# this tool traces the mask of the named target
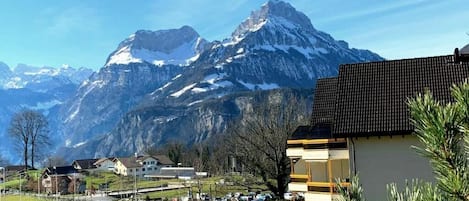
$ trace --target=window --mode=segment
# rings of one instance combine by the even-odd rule
[[[146,162],[143,162],[143,165],[146,165]]]
[[[151,164],[155,164],[155,161],[151,161]]]
[[[152,171],[152,168],[148,168],[148,171]]]
[[[145,168],[142,168],[142,171],[145,171]]]
[[[136,168],[136,172],[140,171],[138,170],[140,169]]]
[[[129,168],[129,172],[132,172],[134,170],[130,169]]]

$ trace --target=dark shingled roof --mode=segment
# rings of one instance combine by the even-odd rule
[[[77,173],[79,172],[72,166],[61,166],[59,167],[49,167],[45,169],[45,172],[47,172],[49,176],[50,175],[67,175]]]
[[[73,165],[77,164],[82,169],[95,169],[96,167],[94,163],[100,159],[83,159],[81,160],[75,160],[73,163]]]
[[[322,124],[331,124],[333,123],[335,107],[336,100],[337,78],[324,78],[317,81],[314,99],[313,106],[312,110],[314,111],[311,118],[311,125]]]
[[[24,165],[13,165],[11,166],[7,166],[5,167],[5,171],[9,172],[18,171],[24,171],[26,169]],[[28,165],[27,168],[29,170],[33,169],[32,168],[32,167]]]
[[[152,156],[157,159],[160,164],[165,165],[174,165],[174,163],[170,158],[165,155],[155,155],[157,156]]]
[[[407,104],[407,100],[426,90],[430,90],[436,99],[444,103],[452,101],[450,90],[451,85],[463,82],[469,75],[469,62],[454,62],[454,55],[443,56],[397,60],[341,65],[338,78],[330,78],[318,80],[316,89],[311,122],[312,127],[299,127],[290,139],[298,139],[302,138],[314,139],[324,134],[327,129],[327,125],[331,125],[331,132],[333,137],[351,137],[381,135],[411,134],[414,129],[410,122],[410,114]]]
[[[293,132],[292,136],[289,137],[288,140],[311,139],[327,139],[332,138],[331,129],[330,125],[317,125],[315,126],[301,126],[297,127],[295,131]]]
[[[454,83],[462,83],[469,75],[469,63],[453,63],[453,56],[438,56],[433,57],[409,59],[342,65],[340,68],[337,87],[335,115],[332,132],[335,137],[365,136],[376,135],[409,134],[413,131],[413,127],[410,123],[410,113],[406,103],[409,97],[415,97],[418,93],[422,93],[426,90],[431,91],[434,97],[438,100],[445,102],[451,101],[450,88]],[[329,118],[328,113],[324,118]]]
[[[142,166],[138,161],[137,163],[138,158],[133,157],[130,157],[126,158],[116,158],[116,160],[118,160],[127,168],[131,168],[142,167]]]

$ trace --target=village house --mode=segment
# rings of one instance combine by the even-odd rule
[[[149,178],[160,179],[178,179],[189,180],[194,178],[197,177],[197,172],[196,172],[194,167],[162,167],[158,173],[145,175],[145,177]]]
[[[405,180],[417,178],[427,181],[433,181],[434,177],[429,161],[415,152],[410,146],[422,146],[416,137],[412,134],[414,129],[410,121],[410,114],[407,104],[408,99],[428,89],[436,99],[444,103],[451,102],[450,87],[454,84],[463,83],[469,76],[469,46],[465,46],[460,52],[457,48],[454,55],[384,61],[341,65],[338,77],[318,80],[315,93],[311,126],[303,126],[298,128],[287,142],[287,154],[291,160],[291,180],[289,184],[289,190],[293,192],[302,192],[305,196],[305,200],[310,201],[332,200],[338,195],[335,191],[335,179],[339,179],[346,187],[349,183],[351,175],[358,174],[367,200],[386,200],[386,185],[390,183],[396,183],[401,187],[405,186]]]
[[[114,171],[115,164],[114,161],[115,158],[102,158],[98,160],[92,165],[96,166],[96,170],[99,171]]]
[[[5,166],[5,173],[7,177],[11,175],[17,175],[22,173],[26,170],[32,170],[34,169],[30,166],[28,165],[25,169],[25,166],[23,165],[11,165],[9,166]]]
[[[145,175],[153,175],[159,173],[162,167],[170,167],[175,164],[166,156],[162,155],[156,156],[143,156],[123,158],[114,158],[115,166],[114,173],[125,176],[130,176],[145,177]]]
[[[86,183],[84,180],[82,175],[72,166],[63,166],[59,167],[49,167],[44,170],[41,176],[42,181],[41,182],[44,189],[46,193],[56,194],[57,193],[62,195],[72,193],[84,193],[86,188]]]
[[[75,160],[72,162],[72,166],[76,169],[81,172],[85,171],[88,172],[92,172],[96,170],[97,168],[95,164],[95,162],[99,160],[100,159],[82,159],[80,160]]]

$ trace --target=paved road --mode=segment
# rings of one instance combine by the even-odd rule
[[[169,187],[164,187],[146,188],[141,188],[137,190],[137,193],[145,193],[161,191],[172,190],[176,189],[187,188],[183,185],[173,185]],[[134,193],[134,190],[128,190],[126,191],[117,191],[109,193],[109,196],[116,196],[125,195],[129,195]]]

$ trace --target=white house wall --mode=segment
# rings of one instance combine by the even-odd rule
[[[96,170],[103,171],[112,171],[110,170],[114,169],[115,165],[112,161],[108,160],[106,160],[98,165],[101,165],[95,169],[98,169]]]
[[[295,148],[288,148],[286,151],[286,155],[289,157],[301,157],[303,154],[303,148],[301,147],[297,147]]]
[[[288,186],[289,191],[298,192],[304,192],[308,191],[308,188],[306,183],[299,183],[293,182],[295,183],[289,183]]]
[[[305,194],[305,200],[314,201],[330,201],[335,200],[339,198],[337,195],[328,193],[321,193],[313,192],[315,193],[308,192],[306,193]]]
[[[357,139],[353,137],[355,151],[351,150],[351,154],[355,153],[355,157],[351,156],[350,160],[351,164],[355,161],[356,169],[359,175],[361,183],[364,189],[365,196],[367,200],[386,200],[386,185],[395,182],[402,189],[405,185],[405,180],[409,180],[416,178],[423,179],[426,181],[433,181],[433,176],[429,161],[416,153],[410,146],[420,144],[418,140],[415,136],[405,135],[407,136],[393,136],[392,138],[388,136],[379,138],[375,137],[366,138],[362,137]],[[353,165],[350,166],[353,172]]]

